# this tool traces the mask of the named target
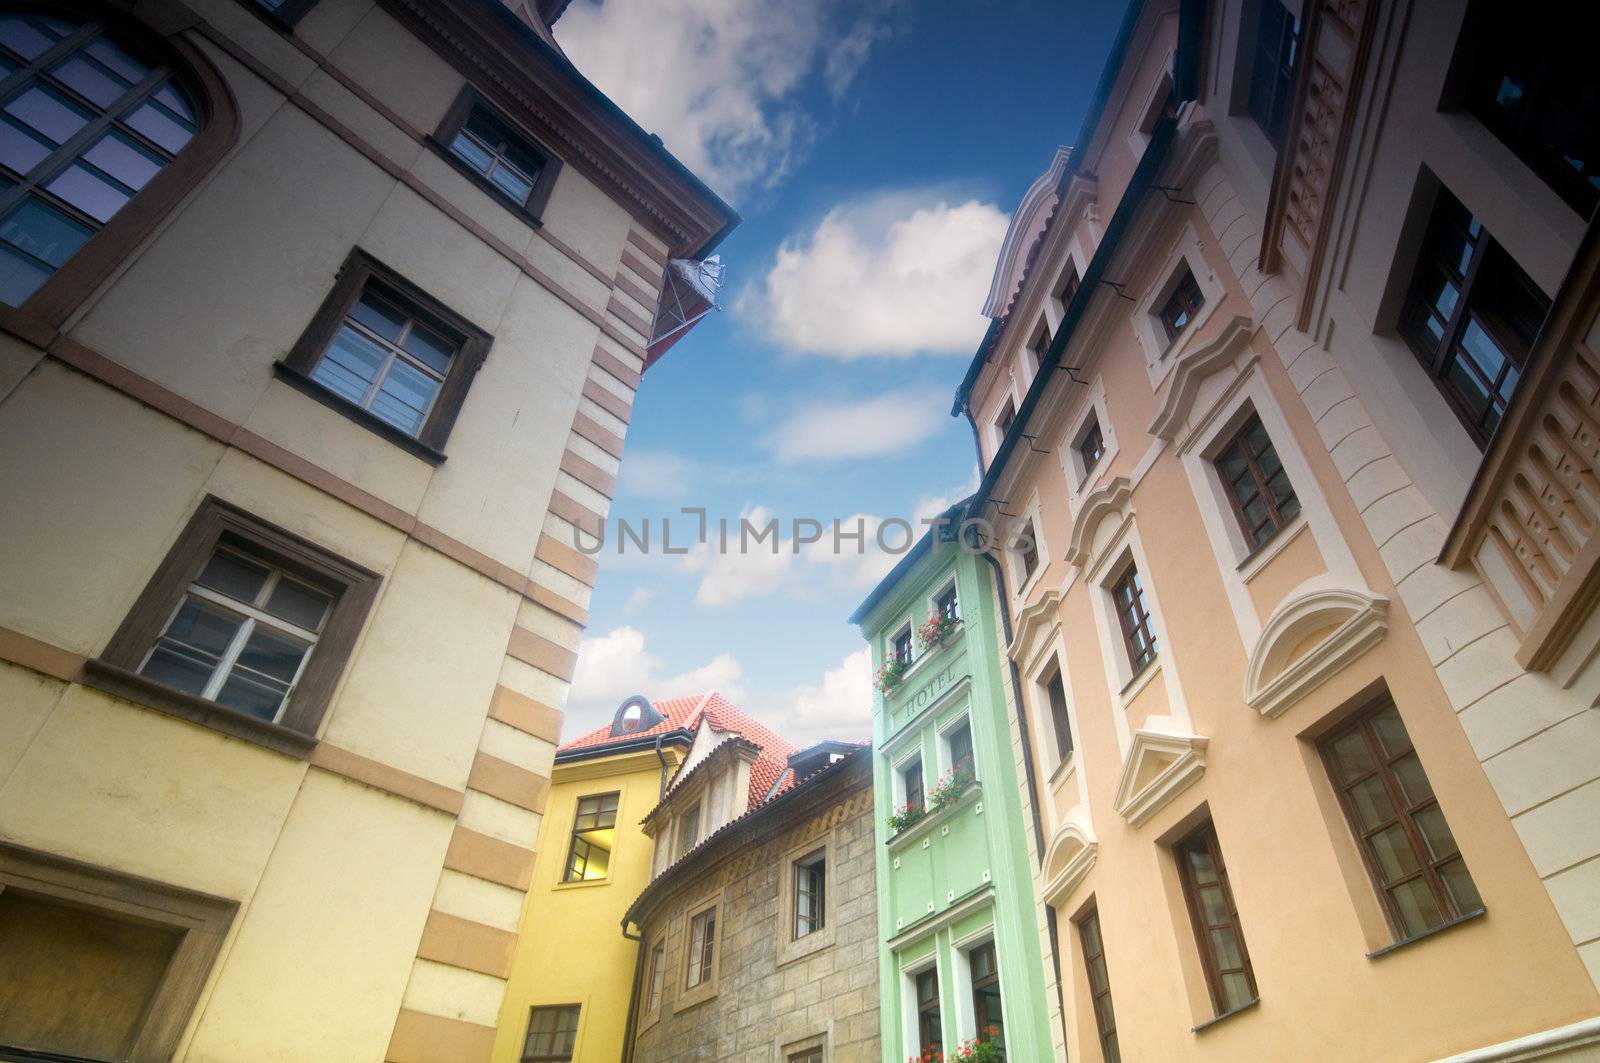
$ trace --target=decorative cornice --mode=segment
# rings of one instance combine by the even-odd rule
[[[1054,834],[1046,853],[1042,876],[1041,894],[1046,903],[1059,908],[1086,878],[1097,860],[1098,843],[1087,835],[1078,825],[1069,822]]]
[[[1141,729],[1135,732],[1119,781],[1114,802],[1114,809],[1135,828],[1143,824],[1199,779],[1205,768],[1204,752],[1209,739],[1191,734],[1173,734]],[[1168,761],[1147,782],[1138,784],[1147,762],[1158,762],[1164,758]]]
[[[1008,657],[1023,666],[1034,655],[1029,652],[1040,635],[1047,632],[1058,622],[1057,617],[1062,598],[1060,590],[1052,589],[1042,593],[1037,600],[1030,604],[1018,614],[1013,640],[1007,648]]]
[[[1096,532],[1101,522],[1115,515],[1121,515],[1124,522],[1132,518],[1134,512],[1131,505],[1131,483],[1126,477],[1117,476],[1086,496],[1073,529],[1071,541],[1065,556],[1066,561],[1086,572],[1092,570],[1097,559],[1091,553]]]
[[[1387,629],[1388,599],[1361,591],[1344,588],[1306,592],[1282,602],[1264,627],[1249,660],[1244,683],[1244,702],[1267,718],[1275,718],[1383,639]],[[1310,649],[1291,661],[1288,656],[1310,635],[1332,626],[1332,630]]]
[[[1188,422],[1204,378],[1229,366],[1247,346],[1255,327],[1248,315],[1234,315],[1214,339],[1184,355],[1173,372],[1163,403],[1148,429],[1149,433],[1167,442],[1173,442]]]
[[[1014,212],[1002,245],[988,295],[982,313],[993,320],[1004,317],[1021,289],[1023,278],[1058,202],[1058,191],[1073,149],[1058,147],[1048,168],[1033,181]]]

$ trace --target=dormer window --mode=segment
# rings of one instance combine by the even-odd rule
[[[700,821],[701,805],[697,802],[684,812],[680,820],[678,835],[677,856],[681,857],[694,848],[700,839]]]
[[[636,695],[622,702],[614,715],[610,735],[614,737],[646,731],[662,722],[665,718],[643,695]]]

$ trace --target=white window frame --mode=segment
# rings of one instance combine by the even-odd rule
[[[1143,296],[1132,315],[1135,334],[1145,354],[1147,372],[1153,390],[1159,387],[1178,362],[1197,334],[1203,330],[1225,300],[1226,292],[1221,280],[1207,262],[1194,223],[1185,223],[1174,247],[1156,275],[1157,281]],[[1204,306],[1176,337],[1169,341],[1158,314],[1180,282],[1184,267],[1192,274],[1205,300]]]
[[[1058,455],[1067,481],[1069,508],[1075,520],[1085,499],[1103,479],[1119,452],[1116,432],[1108,414],[1104,378],[1097,375],[1090,387],[1086,402],[1071,422]],[[1078,447],[1087,431],[1091,421],[1098,423],[1105,451],[1093,470],[1086,469]]]
[[[1006,433],[1000,429],[1000,421],[1007,403],[1011,403],[1015,415],[1020,413],[1022,402],[1021,390],[1015,374],[1009,374],[1007,386],[1001,393],[999,401],[995,403],[988,419],[988,433],[990,437],[990,450],[991,458],[998,451],[1004,440]]]
[[[955,574],[951,573],[926,599],[927,615],[931,616],[938,611],[937,600],[947,591],[955,590],[956,598],[956,617],[964,622],[965,618],[963,612],[961,595]]]
[[[1049,294],[1045,301],[1045,317],[1051,326],[1052,338],[1058,334],[1065,314],[1066,305],[1059,297],[1063,280],[1069,268],[1077,273],[1080,289],[1084,283],[1083,279],[1087,271],[1088,257],[1083,250],[1078,236],[1074,235],[1069,244],[1061,266],[1056,272]]]
[[[1166,98],[1173,91],[1176,54],[1175,48],[1167,54],[1155,76],[1148,86],[1138,108],[1139,120],[1127,134],[1126,143],[1136,160],[1142,156],[1151,139],[1154,127],[1164,109]]]
[[[981,777],[978,765],[977,744],[970,709],[965,709],[937,729],[937,742],[940,767],[940,779],[954,770],[954,759],[949,740],[950,735],[962,725],[966,725],[972,746],[973,778],[978,781]]]
[[[916,642],[916,624],[913,618],[908,618],[892,628],[885,647],[885,660],[896,655],[896,644],[902,634],[908,635],[910,648],[910,660],[905,664],[905,668],[909,670],[920,658]]]
[[[1019,601],[1027,597],[1049,567],[1050,555],[1040,514],[1041,506],[1040,494],[1036,488],[1030,497],[1028,506],[1021,515],[1013,519],[1009,526],[1005,549],[1014,587],[1013,598]],[[1021,551],[1010,548],[1017,534],[1030,523],[1039,561],[1032,574],[1026,574]]]
[[[931,969],[936,973],[940,999],[941,1040],[947,1045],[952,1044],[948,1036],[950,1027],[948,1010],[945,1006],[946,996],[946,972],[939,960],[939,950],[936,943],[932,953],[912,963],[900,967],[902,986],[902,1027],[903,1045],[908,1056],[920,1055],[917,1003],[916,976]]]
[[[905,771],[913,762],[917,762],[921,767],[923,779],[923,803],[926,808],[929,783],[927,768],[919,741],[912,750],[892,762],[892,786],[894,798],[894,810],[904,806],[908,801]]]
[[[987,944],[994,943],[997,969],[1000,978],[1003,1022],[1009,1018],[1006,1014],[1006,988],[1003,974],[999,970],[999,950],[993,923],[951,942],[951,950],[954,961],[955,1017],[957,1044],[977,1037],[970,952]],[[1006,1029],[1010,1029],[1009,1022],[1005,1022]]]

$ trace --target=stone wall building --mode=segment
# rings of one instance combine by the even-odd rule
[[[775,796],[722,827],[661,871],[630,908],[627,919],[643,943],[628,1059],[635,1063],[877,1063],[880,1058],[874,820],[871,757],[854,747],[826,742],[791,756],[782,776],[774,781]]]

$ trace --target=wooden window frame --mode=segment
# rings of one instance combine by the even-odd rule
[[[969,973],[976,966],[975,959],[980,953],[987,952],[991,959],[992,974],[981,977],[969,977],[974,1019],[974,1041],[988,1040],[985,1027],[994,1023],[985,1021],[987,1009],[983,1004],[980,990],[993,986],[1003,1003],[1003,998],[996,945],[992,938],[967,950],[967,960]],[[998,1026],[1000,1030],[1000,1042],[1004,1044],[1004,1018],[1003,1009]]]
[[[157,991],[141,1023],[129,1058],[137,1060],[169,1059],[174,1055],[237,911],[238,902],[120,872],[0,840],[0,893],[9,889],[84,908],[108,918],[154,925],[182,934]]]
[[[175,541],[100,656],[85,663],[85,683],[158,710],[294,756],[305,757],[316,744],[316,735],[377,595],[380,576],[214,496],[207,496]],[[138,671],[188,589],[217,548],[225,541],[302,577],[339,588],[331,612],[278,722],[271,723],[147,678]]]
[[[975,744],[973,739],[971,713],[958,717],[940,732],[940,738],[949,760],[948,771],[953,774],[961,772],[963,759],[966,763],[965,769],[970,781],[977,780]],[[952,737],[965,731],[967,751],[964,756],[958,755]]]
[[[1019,541],[1027,543],[1020,551],[1020,558],[1023,574],[1021,585],[1025,587],[1041,566],[1038,536],[1033,517],[1024,518],[1023,528],[1025,532]]]
[[[890,637],[890,652],[892,656],[900,660],[903,668],[909,668],[916,660],[914,639],[912,627],[908,621]]]
[[[1250,1006],[1260,998],[1245,939],[1214,824],[1209,819],[1173,846],[1191,922],[1215,1013],[1218,1018]],[[1227,922],[1214,925],[1205,923],[1199,896],[1199,887],[1185,853],[1202,848],[1211,859],[1225,902]],[[1221,969],[1210,938],[1211,929],[1231,929],[1238,946],[1242,964],[1240,968]],[[1239,970],[1245,976],[1252,998],[1232,1008],[1227,1007],[1222,976]]]
[[[1096,906],[1092,904],[1075,918],[1090,994],[1090,1006],[1094,1016],[1104,1063],[1120,1063],[1120,1047],[1117,1036],[1109,974],[1105,959],[1104,938]],[[1097,985],[1094,973],[1097,959],[1103,976],[1103,985]],[[1085,929],[1092,927],[1092,938],[1098,949],[1091,949],[1091,936]],[[1102,1015],[1100,1005],[1102,998],[1105,1002],[1107,1014]]]
[[[912,1002],[916,1019],[917,1041],[917,1050],[919,1054],[931,1048],[943,1049],[942,1005],[940,979],[937,964],[913,973],[911,977],[913,992]],[[921,995],[923,978],[931,975],[933,990],[930,1006]],[[930,1044],[927,1035],[930,1019],[938,1040]]]
[[[606,829],[600,826],[590,827],[580,831],[579,822],[585,814],[583,807],[585,801],[597,801],[600,805],[594,814],[598,817],[604,817],[606,798],[615,799],[615,806],[611,810],[611,828],[615,829],[620,802],[620,791],[609,791],[604,793],[581,795],[575,807],[574,818],[570,836],[566,862],[563,867],[561,884],[609,881],[610,856],[614,855],[615,849],[608,851],[607,874],[598,878],[572,877],[573,865],[580,843],[592,848],[595,844],[580,836],[588,830]],[[588,866],[588,859],[585,855],[584,871]]]
[[[996,447],[1003,443],[1015,421],[1018,412],[1014,397],[1008,394],[998,410],[993,423],[997,436]]]
[[[1081,285],[1081,278],[1076,262],[1069,259],[1054,289],[1053,296],[1060,305],[1063,313],[1070,307]]]
[[[1460,909],[1437,871],[1440,866],[1459,859],[1471,882],[1471,874],[1458,845],[1454,852],[1436,859],[1431,855],[1427,842],[1416,822],[1416,814],[1440,803],[1428,779],[1429,798],[1415,802],[1408,802],[1391,766],[1409,755],[1421,759],[1406,729],[1407,748],[1392,755],[1385,752],[1372,726],[1371,719],[1388,708],[1399,709],[1387,693],[1317,740],[1318,750],[1372,884],[1397,945],[1419,938],[1484,910],[1481,899],[1475,908]],[[1386,885],[1368,838],[1398,823],[1420,871]],[[1415,932],[1408,931],[1389,889],[1421,877],[1443,916],[1442,922]],[[1350,792],[1373,775],[1378,776],[1396,817],[1371,828],[1363,827]],[[1361,732],[1374,765],[1372,771],[1348,781],[1343,780],[1332,757],[1332,744],[1352,732]]]
[[[1108,588],[1112,601],[1112,610],[1117,620],[1133,676],[1138,676],[1159,656],[1159,643],[1153,630],[1150,612],[1144,601],[1145,595],[1142,578],[1135,563],[1129,562]],[[1137,615],[1129,617],[1125,612],[1120,599],[1125,587],[1128,591],[1129,605]],[[1141,653],[1135,640],[1136,634],[1143,634],[1148,651]]]
[[[1105,456],[1106,446],[1097,413],[1091,412],[1087,422],[1080,432],[1074,447],[1082,463],[1083,477],[1087,479]]]
[[[793,897],[791,906],[790,931],[791,940],[800,941],[814,934],[823,932],[829,925],[827,914],[827,900],[829,892],[827,884],[828,853],[826,847],[818,846],[800,857],[790,861],[788,865],[793,879]],[[814,897],[813,925],[802,933],[800,927],[800,900],[803,895]],[[821,863],[820,886],[808,891],[803,888],[807,876]]]
[[[709,983],[717,958],[716,951],[718,922],[716,905],[711,905],[691,915],[689,919],[689,934],[686,943],[685,989],[690,990]],[[696,944],[700,951],[697,964],[694,952]],[[697,937],[697,924],[700,928]]]
[[[837,917],[836,877],[838,843],[836,830],[830,828],[820,836],[808,837],[784,851],[776,861],[780,869],[774,935],[776,941],[776,964],[780,968],[808,957],[835,944]],[[820,924],[805,935],[797,936],[799,908],[800,864],[819,857],[823,862],[824,885],[821,897]]]
[[[1169,347],[1197,320],[1206,303],[1205,293],[1186,259],[1180,259],[1182,271],[1154,314],[1161,325]],[[1181,313],[1187,313],[1187,320],[1180,326],[1175,323]]]
[[[896,769],[904,789],[904,805],[914,805],[925,808],[927,787],[926,773],[920,753]],[[917,785],[914,798],[910,778],[913,771],[916,775]]]
[[[1277,458],[1275,446],[1258,413],[1252,412],[1218,449],[1212,463],[1245,541],[1248,553],[1253,553],[1268,542],[1301,512],[1299,499],[1280,456],[1277,459],[1283,476],[1289,487],[1290,497],[1280,504],[1268,487],[1268,479],[1261,467],[1261,455],[1251,451],[1245,438],[1258,425],[1267,439],[1267,446]],[[1239,449],[1251,482],[1267,508],[1267,523],[1263,529],[1265,533],[1260,540],[1256,541],[1256,530],[1251,527],[1235,483],[1229,480],[1222,468],[1223,459],[1235,446]],[[1286,517],[1282,510],[1290,500],[1295,504],[1295,511]]]
[[[435,132],[423,138],[431,149],[475,185],[534,228],[543,227],[542,217],[562,166],[562,160],[517,122],[510,119],[504,110],[494,105],[475,87],[469,84],[462,89]],[[519,147],[542,160],[527,202],[519,203],[455,153],[450,146],[476,108],[485,112],[493,122],[520,141]]]
[[[1256,0],[1248,43],[1248,68],[1245,83],[1245,111],[1274,147],[1281,148],[1288,127],[1299,61],[1303,58],[1304,43],[1301,39],[1301,21],[1279,0]],[[1280,9],[1282,20],[1271,60],[1264,64],[1263,35],[1266,29],[1265,16],[1274,3]],[[1266,94],[1265,115],[1257,112],[1256,89],[1258,79],[1271,78],[1272,86]],[[1285,63],[1283,58],[1285,41],[1294,42],[1289,63]],[[1273,111],[1279,111],[1274,125]]]
[[[238,141],[241,122],[238,107],[226,81],[203,51],[183,36],[194,21],[193,12],[177,0],[141,0],[136,18],[125,3],[94,4],[83,0],[60,0],[51,7],[104,22],[110,32],[153,52],[169,65],[195,105],[199,128],[192,140],[107,222],[103,225],[19,307],[0,305],[0,329],[43,348],[53,341],[62,325],[131,256]]]
[[[532,1005],[529,1009],[523,1044],[519,1058],[520,1063],[570,1063],[575,1058],[582,1016],[582,1005],[577,1003]],[[531,1055],[529,1045],[533,1032],[532,1026],[535,1015],[542,1011],[562,1012],[571,1011],[576,1013],[573,1031],[574,1039],[573,1053],[568,1055],[547,1054]]]
[[[340,268],[330,291],[293,348],[273,366],[279,377],[320,403],[426,461],[437,465],[445,460],[444,447],[474,379],[493,343],[490,335],[363,250],[355,248]],[[418,435],[412,436],[335,393],[314,379],[312,375],[349,313],[369,284],[376,286],[383,296],[407,313],[418,317],[431,326],[463,337]]]
[[[716,996],[719,990],[723,943],[727,936],[726,915],[730,909],[728,889],[724,888],[701,898],[699,902],[684,910],[679,935],[683,952],[675,961],[679,972],[678,989],[673,1012],[678,1013],[699,1005]],[[689,983],[690,963],[693,958],[691,935],[697,917],[709,912],[712,920],[709,972],[702,973],[701,980],[693,984]],[[701,963],[704,967],[704,951]]]
[[[1058,660],[1053,659],[1046,674],[1038,685],[1044,690],[1046,705],[1050,713],[1058,757],[1058,764],[1066,762],[1074,753],[1075,743],[1072,731],[1065,685],[1065,676]],[[1059,705],[1056,696],[1057,688],[1060,692]]]

